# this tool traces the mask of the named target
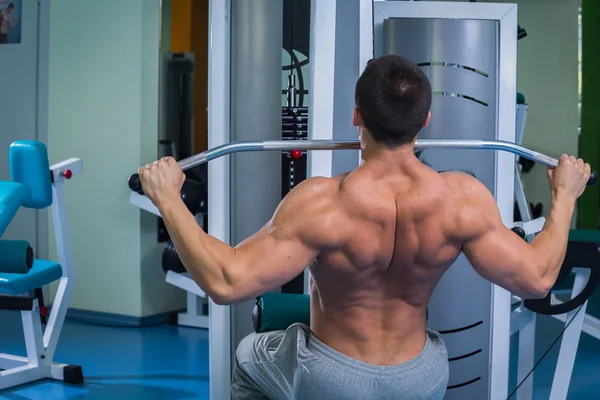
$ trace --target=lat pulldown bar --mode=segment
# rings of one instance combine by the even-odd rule
[[[212,160],[230,154],[242,152],[277,151],[310,150],[355,150],[360,149],[360,141],[334,141],[318,140],[314,141],[300,140],[283,140],[279,141],[250,141],[234,142],[221,145],[177,162],[184,171]],[[469,150],[492,150],[505,151],[539,163],[548,167],[553,168],[558,165],[558,160],[546,155],[506,141],[466,140],[417,140],[415,144],[415,151],[435,148]],[[142,190],[139,176],[136,172],[129,177],[128,185],[131,190],[141,194]],[[597,173],[593,170],[587,185],[594,185],[597,181]]]

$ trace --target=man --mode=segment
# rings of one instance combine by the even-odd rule
[[[563,155],[557,168],[548,172],[553,202],[544,229],[530,245],[503,225],[493,195],[477,180],[466,173],[438,173],[420,162],[413,153],[418,132],[430,122],[431,89],[428,78],[416,65],[399,56],[389,55],[370,62],[356,84],[356,105],[352,121],[360,133],[363,162],[356,170],[333,178],[313,177],[301,183],[281,202],[272,219],[258,233],[233,248],[203,232],[178,195],[185,176],[171,157],[139,169],[143,189],[160,211],[184,265],[201,288],[218,304],[235,304],[281,286],[309,266],[312,274],[310,328],[297,324],[284,331],[248,335],[238,346],[231,393],[235,399],[442,399],[448,382],[448,362],[445,346],[438,333],[426,330],[426,306],[437,283],[462,250],[480,275],[524,298],[543,298],[555,282],[565,254],[572,213],[590,175],[590,166],[579,159]]]
[[[11,20],[11,15],[15,8],[14,3],[9,3],[5,9],[0,9],[0,44],[4,44],[8,43],[8,29],[12,30],[16,24],[18,19],[17,15],[13,15]]]

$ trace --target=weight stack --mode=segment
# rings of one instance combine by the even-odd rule
[[[181,261],[179,257],[176,249],[172,241],[168,240],[165,245],[163,252],[162,259],[162,267],[165,273],[172,271],[178,273],[182,273],[187,272]]]

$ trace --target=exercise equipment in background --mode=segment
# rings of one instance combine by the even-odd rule
[[[180,259],[176,249],[170,237],[164,247],[161,263],[162,267],[166,274],[166,282],[167,282],[187,291],[187,308],[185,313],[174,314],[171,320],[172,324],[202,328],[208,328],[208,305],[206,295],[193,283],[197,290],[190,291],[186,290],[191,287],[190,282],[191,279]],[[196,218],[199,224],[203,229],[207,229],[207,194],[206,181],[202,179],[201,172],[197,169],[185,171],[187,172],[194,172],[195,179],[187,178],[183,185],[181,192],[181,197],[188,209]]]
[[[582,289],[593,295],[593,290],[590,290],[589,285],[594,285],[600,280],[598,276],[600,265],[600,258],[599,254],[600,244],[600,231],[594,230],[572,230],[569,235],[569,242],[565,264],[569,264],[572,269],[570,276],[561,276],[550,294],[550,298],[538,303],[528,300],[529,305],[534,311],[537,307],[541,307],[540,312],[547,314],[561,321],[565,322],[565,315],[556,313],[555,310],[564,310],[564,303],[569,304],[567,309],[572,309],[573,305],[577,306],[581,300],[574,302],[569,302],[572,296],[570,288],[575,285],[576,276],[576,272],[579,271],[580,275],[589,274],[588,281],[580,283],[583,285]],[[591,315],[586,313],[585,302],[577,318],[581,317],[581,330],[600,341],[600,319]],[[572,324],[579,323],[576,319]]]
[[[171,320],[173,324],[192,327],[208,329],[208,311],[207,296],[192,279],[185,269],[170,238],[167,236],[161,260],[162,267],[166,274],[165,281],[170,284],[186,291],[186,312],[174,314]],[[205,230],[207,229],[207,204],[206,165],[186,171],[187,178],[182,187],[181,194],[182,199],[201,227]],[[155,215],[161,217],[160,213],[147,197],[133,192],[130,197],[131,204]]]
[[[282,107],[282,139],[293,141],[304,141],[308,139],[308,122],[309,114],[308,107],[303,106],[303,96],[298,96],[298,92],[296,88],[296,79],[295,70],[301,80],[302,76],[301,67],[298,66],[298,61],[294,53],[294,44],[291,37],[288,52],[291,58],[290,64],[290,75],[288,75],[288,87],[286,93],[286,106]],[[299,150],[292,150],[287,152],[282,152],[282,173],[281,196],[283,198],[297,185],[306,179],[307,175],[307,159],[306,154]],[[282,285],[281,291],[285,293],[303,293],[304,281],[304,272]],[[293,10],[290,14],[289,28],[293,30]],[[304,89],[301,86],[300,91]],[[300,101],[296,98],[300,97]],[[293,66],[297,68],[291,68]]]
[[[583,305],[589,298],[595,290],[600,279],[600,259],[599,255],[600,235],[598,231],[577,230],[571,232],[562,269],[552,290],[545,298],[524,300],[525,307],[539,314],[550,315],[566,314]],[[555,295],[569,293],[570,288],[574,286],[574,277],[576,270],[581,275],[586,276],[586,281],[583,287],[569,299],[558,302]]]
[[[4,233],[17,211],[22,207],[41,210],[51,206],[52,211],[59,262],[34,258],[32,249],[26,241],[12,240],[0,240],[0,309],[19,310],[21,314],[27,357],[0,353],[0,390],[46,378],[61,380],[73,384],[83,383],[83,374],[81,366],[54,363],[53,359],[73,289],[75,277],[65,194],[65,182],[83,171],[82,159],[74,158],[50,166],[45,144],[33,141],[17,141],[10,146],[9,157],[11,181],[0,181],[0,236]],[[59,281],[56,295],[49,314],[44,302],[41,288],[55,281]]]
[[[162,267],[165,273],[172,271],[176,273],[185,273],[186,270],[179,257],[176,249],[172,241],[170,239],[165,245],[163,252],[162,259]]]
[[[520,383],[513,393],[518,389],[518,399],[533,399],[533,372],[535,368],[562,336],[549,398],[553,400],[566,400],[585,316],[588,300],[598,282],[598,275],[597,271],[593,277],[590,272],[599,268],[597,257],[589,260],[590,264],[572,264],[577,258],[572,257],[577,250],[578,245],[573,246],[573,242],[569,242],[569,251],[572,256],[566,258],[561,271],[561,275],[568,275],[562,285],[566,289],[556,290],[560,285],[560,279],[545,299],[539,300],[524,300],[513,295],[513,310],[511,314],[511,335],[518,334],[518,350],[517,379]],[[539,360],[535,361],[535,335],[537,314],[544,314],[551,315],[565,324],[561,333]],[[567,297],[564,303],[554,300],[558,292]],[[572,285],[563,285],[566,279]]]
[[[279,330],[285,330],[291,325],[295,323],[301,323],[310,326],[310,296],[306,294],[288,293],[267,293],[257,297],[253,310],[252,319],[254,330],[257,333]]]
[[[524,196],[524,189],[521,174],[530,172],[536,162],[523,157],[517,157],[517,162],[515,170],[515,196],[514,221],[522,221],[527,222],[542,217],[543,206],[540,202],[535,204],[527,202]],[[516,128],[515,143],[520,145],[522,144],[528,109],[528,105],[524,94],[519,92],[517,95]]]
[[[207,187],[205,181],[199,181],[189,178],[185,180],[180,193],[181,197],[189,211],[194,215],[202,214],[206,213],[207,197]]]
[[[34,253],[29,243],[29,242],[21,240],[0,240],[0,273],[25,274],[32,268],[34,259]]]
[[[512,296],[513,310],[511,316],[511,335],[518,334],[518,357],[517,372],[519,384],[513,393],[517,393],[517,399],[531,399],[533,395],[533,371],[536,365],[534,360],[535,334],[537,314],[550,315],[565,323],[559,354],[551,387],[550,400],[560,400],[566,398],[580,338],[586,315],[587,302],[597,285],[600,277],[598,253],[598,246],[600,242],[600,235],[584,234],[579,231],[573,231],[570,235],[566,256],[556,283],[548,295],[543,299],[522,299],[517,296]],[[543,227],[546,218],[541,216],[543,206],[539,203],[535,205],[527,201],[521,175],[530,171],[534,164],[520,157],[515,164],[515,226],[513,230],[526,240],[530,242]],[[524,95],[517,93],[516,143],[522,144],[528,107]],[[560,301],[556,295],[562,296]]]

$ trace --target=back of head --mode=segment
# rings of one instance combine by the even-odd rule
[[[11,10],[15,8],[15,7],[14,3],[9,3],[7,7],[8,10]]]
[[[424,125],[429,113],[431,104],[431,87],[427,76],[417,65],[398,55],[387,55],[371,60],[358,80],[355,91],[355,98],[356,106],[361,116],[363,125],[369,132],[374,140],[389,147],[395,147],[412,142]]]

